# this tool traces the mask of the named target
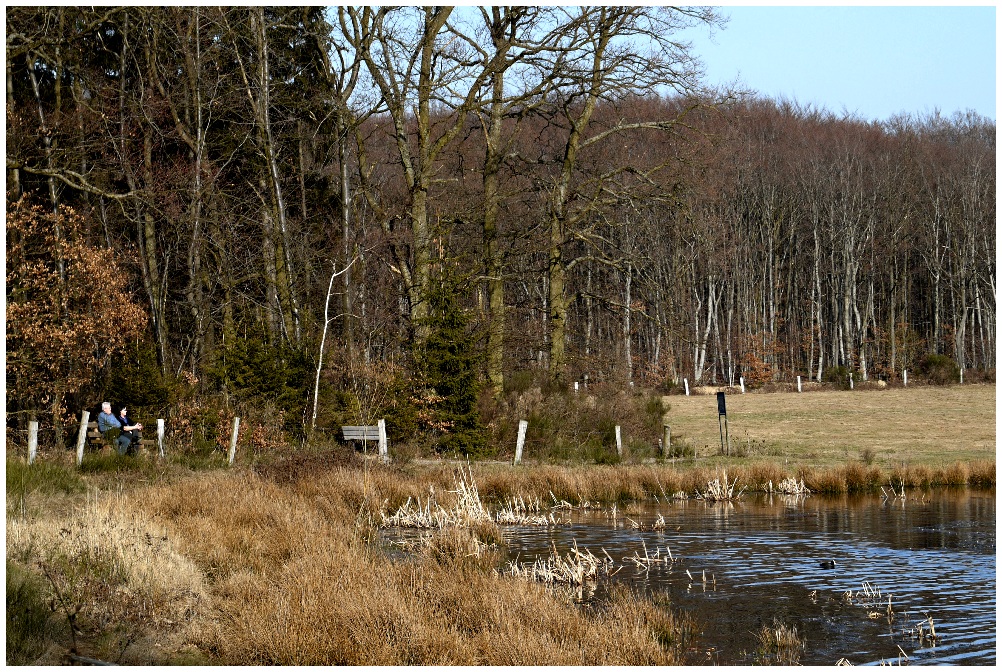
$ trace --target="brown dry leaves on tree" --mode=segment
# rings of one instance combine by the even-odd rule
[[[144,330],[146,313],[127,292],[124,272],[117,265],[112,250],[88,246],[84,239],[84,218],[69,208],[64,208],[58,215],[27,203],[24,198],[7,206],[7,356],[6,367],[9,401],[18,410],[48,409],[61,414],[63,396],[79,391],[92,382],[97,371]]]

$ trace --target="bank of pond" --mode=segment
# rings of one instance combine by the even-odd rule
[[[699,654],[688,661],[715,664],[992,664],[996,664],[995,492],[962,488],[907,492],[887,490],[880,494],[837,495],[753,493],[725,499],[677,495],[622,506],[556,501],[547,506],[522,499],[507,500],[496,512],[496,520],[505,522],[498,572],[542,583],[589,609],[599,609],[623,585],[693,620]],[[390,555],[404,557],[424,544],[440,543],[420,530],[448,527],[450,515],[427,500],[407,503],[385,519],[381,539]]]

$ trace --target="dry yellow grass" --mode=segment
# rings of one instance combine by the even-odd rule
[[[801,466],[824,467],[859,459],[871,451],[874,464],[890,468],[904,464],[940,467],[959,461],[994,460],[996,447],[995,430],[996,424],[995,385],[975,385],[942,387],[921,386],[876,390],[728,394],[727,407],[732,451],[747,452],[750,458],[778,461],[795,468]],[[673,441],[679,439],[692,443],[701,457],[716,454],[721,450],[715,397],[676,395],[664,398],[670,408],[665,421],[672,426]]]
[[[49,510],[31,519],[8,520],[8,558],[49,575],[78,611],[78,651],[87,656],[130,664],[181,662],[181,651],[198,648],[205,662],[229,664],[486,665],[661,665],[682,663],[694,632],[690,620],[622,590],[602,610],[588,610],[538,584],[497,572],[501,555],[485,549],[484,541],[501,537],[485,523],[440,531],[430,544],[406,560],[393,561],[372,542],[373,524],[385,503],[435,488],[435,497],[447,507],[456,503],[455,476],[442,469],[411,476],[386,468],[331,467],[311,470],[296,479],[273,479],[239,469],[196,474],[172,483],[136,486],[123,495],[94,497],[69,512]],[[41,662],[57,663],[70,643],[67,638]]]

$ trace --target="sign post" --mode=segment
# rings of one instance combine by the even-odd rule
[[[727,421],[725,396],[724,392],[717,392],[718,422],[718,426],[720,430],[721,446],[721,453],[730,456],[729,429]],[[725,441],[725,434],[726,436],[726,444]]]

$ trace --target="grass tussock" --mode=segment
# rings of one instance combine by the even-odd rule
[[[887,482],[887,477],[878,467],[870,466],[857,462],[851,462],[841,466],[825,469],[802,468],[799,477],[811,492],[826,494],[852,494],[878,491],[881,484]]]
[[[7,559],[6,564],[6,665],[29,665],[38,659],[45,650],[50,633],[54,626],[50,621],[50,610],[45,600],[45,588],[38,576],[29,571],[22,565]]]
[[[39,460],[30,465],[25,460],[15,459],[6,459],[6,491],[9,511],[11,506],[18,507],[28,498],[34,495],[70,494],[85,491],[85,485],[77,470],[69,465],[57,461]]]
[[[91,642],[93,657],[118,661],[127,653],[143,656],[141,662],[171,662],[154,656],[152,647],[171,639],[177,631],[205,606],[207,597],[203,574],[179,552],[174,540],[163,528],[137,509],[136,502],[125,496],[108,496],[94,499],[82,509],[58,518],[9,519],[7,526],[7,558],[32,572],[54,614],[52,618],[67,629],[75,649],[78,638]],[[150,641],[140,642],[140,633],[149,637]],[[144,650],[144,654],[129,651],[130,647]]]

